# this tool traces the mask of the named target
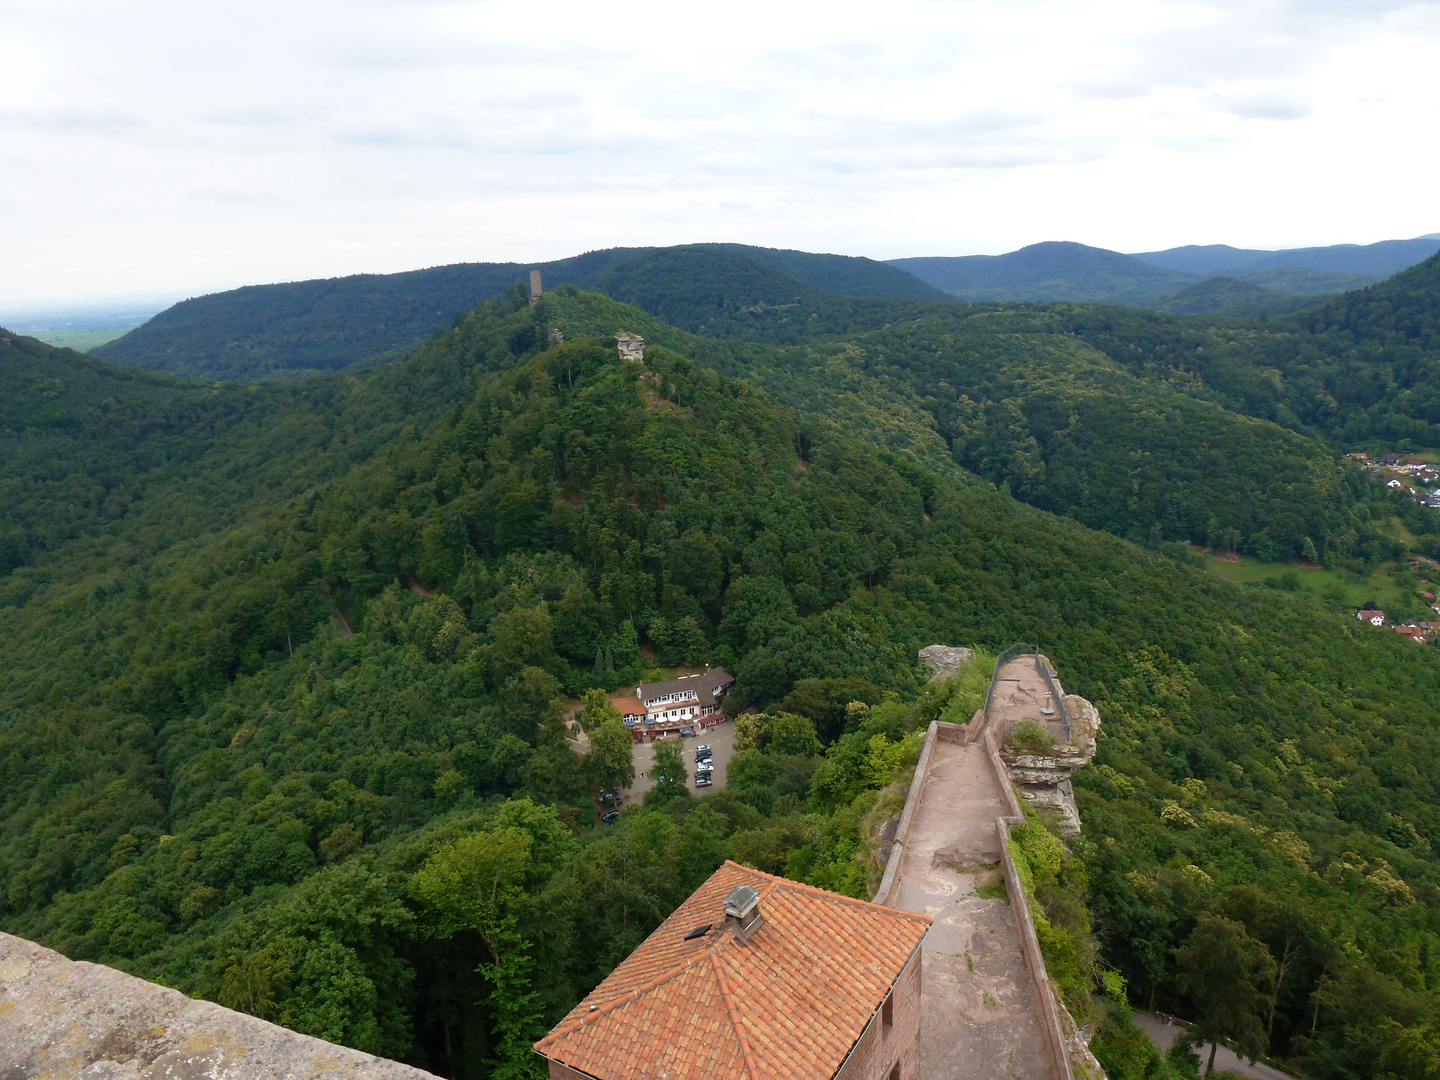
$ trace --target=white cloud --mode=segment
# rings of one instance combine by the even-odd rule
[[[223,8],[174,0],[0,0],[0,236],[0,308],[72,296],[200,291],[251,282],[476,260],[553,258],[604,245],[729,240],[883,256],[997,251],[1060,236],[1132,251],[1188,242],[1281,246],[1409,236],[1435,228],[1432,184],[1440,154],[1430,133],[1440,100],[1440,4],[1349,0],[1002,0],[720,4],[408,2],[401,0],[252,0]]]

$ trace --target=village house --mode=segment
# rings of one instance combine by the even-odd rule
[[[726,862],[533,1049],[547,1061],[550,1080],[656,1080],[664,1077],[721,1080],[909,1080],[918,1077],[921,1006],[921,943],[932,921],[928,917],[858,900]]]
[[[678,731],[682,735],[693,734],[697,727],[701,730],[721,721],[721,700],[736,680],[722,668],[714,667],[703,672],[654,683],[642,683],[635,689],[635,698],[643,708],[645,714],[631,726],[637,738],[652,737]]]
[[[1370,608],[1368,609],[1362,609],[1356,612],[1356,618],[1361,621],[1367,621],[1376,626],[1383,626],[1385,621],[1385,614],[1383,610]]]
[[[1419,625],[1407,624],[1393,627],[1394,631],[1398,634],[1409,639],[1423,644],[1425,640],[1424,631]]]
[[[634,696],[610,698],[612,705],[616,707],[625,723],[629,725],[641,722],[645,719],[646,711],[642,703]]]

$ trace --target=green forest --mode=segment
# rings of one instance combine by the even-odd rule
[[[1105,721],[1097,760],[1075,777],[1086,832],[1064,852],[1039,820],[1019,831],[1053,975],[1114,1080],[1185,1074],[1194,1064],[1153,1054],[1128,1019],[1129,1006],[1217,1017],[1217,979],[1243,1006],[1222,1033],[1317,1078],[1431,1078],[1440,1037],[1439,652],[1302,604],[1291,592],[1230,586],[1193,563],[1186,540],[1292,558],[1305,541],[1358,561],[1397,554],[1371,522],[1402,511],[1337,462],[1334,449],[1380,437],[1356,413],[1426,422],[1436,260],[1316,314],[1238,325],[1111,309],[859,301],[803,332],[728,332],[673,312],[705,339],[606,297],[562,287],[531,308],[519,288],[481,305],[388,365],[275,383],[211,383],[135,371],[14,336],[0,342],[0,928],[313,1034],[460,1078],[539,1076],[530,1046],[726,858],[862,897],[878,878],[873,831],[894,810],[925,723],[973,713],[989,670],[928,687],[916,650],[940,641],[996,654],[1015,640],[1040,641],[1069,689],[1094,701]],[[592,693],[627,685],[683,623],[688,643],[737,674],[731,705],[756,707],[725,790],[695,798],[664,782],[607,828],[595,796],[626,773],[622,754],[577,755],[564,735],[563,702],[580,701],[599,748],[616,722]],[[619,362],[613,335],[624,328],[647,336],[645,364]],[[1337,418],[1305,410],[1310,386],[1329,387]],[[1387,372],[1366,402],[1353,372]],[[1419,543],[1440,531],[1407,516]]]

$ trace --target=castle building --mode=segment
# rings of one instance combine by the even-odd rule
[[[921,1004],[921,943],[932,921],[928,917],[858,900],[726,862],[534,1048],[547,1062],[551,1080],[908,1080],[918,1077]]]

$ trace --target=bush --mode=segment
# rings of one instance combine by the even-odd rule
[[[1018,723],[1006,739],[1007,746],[1021,753],[1041,754],[1053,751],[1057,744],[1057,739],[1036,721],[1027,719]]]

